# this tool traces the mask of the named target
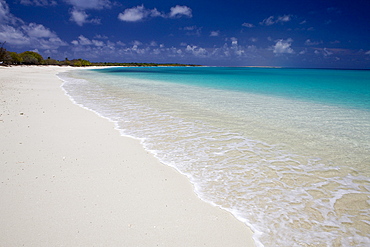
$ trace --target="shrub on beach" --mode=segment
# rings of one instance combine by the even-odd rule
[[[20,54],[20,55],[23,61],[23,64],[30,65],[39,65],[44,63],[44,61],[43,57],[39,54],[35,52],[30,51],[26,51]]]
[[[22,64],[23,60],[21,56],[19,56],[21,55],[15,52],[8,52],[10,59],[9,64]]]

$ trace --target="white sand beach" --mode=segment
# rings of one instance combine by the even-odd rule
[[[252,234],[248,227],[227,212],[202,201],[196,195],[188,179],[173,169],[162,164],[151,154],[146,152],[138,140],[120,136],[119,132],[114,129],[114,124],[72,103],[60,86],[62,82],[55,74],[74,68],[50,66],[41,67],[22,67],[0,67],[0,199],[0,246],[48,246],[195,246],[254,246]]]

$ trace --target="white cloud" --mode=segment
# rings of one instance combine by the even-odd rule
[[[76,9],[73,9],[71,12],[71,16],[70,20],[76,22],[77,25],[82,26],[85,22],[86,24],[88,16],[85,11],[81,11]]]
[[[0,0],[0,20],[4,21],[9,19],[9,17],[10,13],[9,8],[5,1],[4,0]]]
[[[324,48],[323,51],[324,56],[329,56],[333,54],[334,53],[330,51],[326,48]]]
[[[8,43],[7,44],[19,46],[29,45],[31,43],[30,41],[30,37],[27,37],[23,31],[21,30],[8,25],[0,25],[0,39],[1,41],[5,41]]]
[[[78,45],[80,43],[76,40],[74,40],[70,42],[74,45]]]
[[[28,35],[28,36],[38,38],[46,38],[55,37],[56,35],[49,30],[50,29],[44,27],[43,25],[34,23],[30,23],[28,26],[24,26],[22,27]]]
[[[216,37],[220,35],[220,31],[211,31],[210,34],[211,37]]]
[[[28,25],[23,25],[19,27],[15,27],[10,25],[0,25],[0,40],[6,41],[8,45],[15,46],[21,46],[19,47],[27,46],[31,46],[37,49],[41,49],[45,50],[48,49],[56,49],[62,46],[68,45],[58,37],[55,33],[51,31],[47,28],[40,24],[31,23]]]
[[[299,55],[303,55],[307,53],[307,49],[305,49],[301,51],[300,50]]]
[[[192,17],[192,11],[190,7],[177,5],[176,6],[171,8],[170,11],[169,17],[174,18],[184,16]]]
[[[245,59],[243,58],[254,59],[258,57],[259,57],[259,51],[256,46],[252,45],[250,46],[246,46],[238,45],[237,39],[235,38],[231,38],[231,46],[226,43],[221,47],[215,48],[211,51],[210,52],[210,57],[217,58],[215,59],[223,58],[227,58],[231,60],[238,59]]]
[[[47,50],[45,49],[51,50],[49,49],[55,50],[62,46],[67,46],[67,43],[62,40],[59,37],[55,36],[57,37],[53,37],[46,39],[38,39],[34,40],[39,44],[34,46],[37,47],[40,49]],[[33,41],[33,39],[30,40]]]
[[[370,50],[364,53],[367,55],[370,55]]]
[[[68,3],[78,9],[100,9],[107,8],[111,7],[111,2],[108,0],[64,0]]]
[[[77,44],[84,45],[91,45],[92,43],[90,40],[82,35],[81,34],[78,38],[78,41],[75,40],[73,41],[72,42],[77,45]]]
[[[27,24],[22,20],[16,17],[10,13],[9,7],[4,0],[0,0],[0,41],[6,41],[8,45],[12,46],[27,47],[32,47],[35,49],[47,50],[45,49],[56,50],[58,47],[68,45],[58,37],[57,34],[46,27],[40,24],[32,23]]]
[[[248,28],[252,28],[256,26],[250,23],[244,23],[241,25]]]
[[[279,23],[283,24],[283,23],[291,21],[291,15],[282,15],[284,16],[279,16],[276,18],[275,16],[271,16],[265,19],[261,22],[260,21],[260,25],[263,25],[268,26]]]
[[[286,40],[280,39],[280,41],[279,39],[273,47],[272,46],[273,53],[278,54],[293,54],[294,52],[294,51],[291,47],[291,43],[294,41],[291,39]]]
[[[276,17],[273,16],[271,16],[265,19],[259,24],[269,26],[275,24],[274,18]]]
[[[229,39],[232,41],[232,46],[234,46],[238,44],[238,42],[237,38],[233,37]]]
[[[199,36],[201,35],[202,27],[192,26],[186,26],[188,27],[180,28],[180,30],[185,30],[186,32],[187,30],[186,35],[194,35]]]
[[[104,35],[102,35],[98,34],[100,35],[95,35],[94,38],[99,39],[108,39],[108,37]]]
[[[157,42],[153,41],[151,41],[150,43],[150,47],[151,46],[153,47],[158,46]]]
[[[129,22],[135,22],[140,21],[150,16],[153,17],[163,16],[156,8],[152,9],[146,9],[143,4],[142,6],[138,6],[131,8],[127,9],[126,8],[122,14],[121,12],[118,16],[118,19]]]
[[[132,22],[140,21],[141,20],[145,18],[148,14],[148,12],[146,12],[143,5],[135,7],[129,9],[125,9],[125,11],[124,12],[119,14],[118,18],[123,21]]]
[[[92,39],[92,43],[96,46],[104,46],[105,45],[103,41],[93,40]]]
[[[105,43],[103,41],[97,40],[91,40],[82,35],[81,34],[78,38],[78,40],[73,40],[71,43],[76,46],[80,45],[81,46],[94,46],[98,47],[105,46]]]
[[[184,50],[187,52],[192,54],[197,57],[204,57],[208,54],[207,53],[206,49],[196,46],[187,45],[186,49]]]
[[[137,40],[135,40],[132,42],[133,46],[139,46],[143,44],[143,43]]]
[[[181,6],[177,5],[177,6],[171,8],[171,12],[167,15],[158,11],[156,8],[152,9],[146,9],[143,4],[142,6],[138,6],[131,8],[125,9],[123,12],[118,15],[118,19],[122,21],[130,22],[134,22],[141,21],[149,17],[175,18],[183,16],[186,16],[191,17],[191,9],[186,6]]]
[[[82,26],[86,23],[92,23],[99,24],[100,22],[100,20],[98,19],[89,19],[88,20],[89,16],[85,11],[76,9],[72,9],[70,13],[71,15],[71,16],[70,20],[76,23],[77,25]]]
[[[283,16],[279,16],[276,21],[276,23],[277,23],[281,22],[279,23],[288,22],[291,20],[291,15],[285,15]]]
[[[21,25],[25,23],[21,20],[22,19],[16,17],[12,14],[10,12],[9,7],[5,0],[0,0],[0,24],[6,24],[17,25]]]
[[[183,30],[191,31],[196,29],[198,27],[196,26],[186,26],[188,27],[184,27]]]

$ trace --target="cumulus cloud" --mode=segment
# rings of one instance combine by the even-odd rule
[[[123,21],[132,22],[140,21],[141,20],[148,15],[144,12],[144,6],[142,5],[143,6],[138,6],[133,8],[127,9],[122,13],[119,14],[118,18]]]
[[[100,9],[107,8],[111,7],[111,2],[108,0],[65,0],[67,3],[73,6],[78,9]]]
[[[88,16],[85,11],[81,11],[76,9],[73,9],[71,12],[71,16],[70,20],[76,22],[77,25],[82,26],[85,22],[86,24]]]
[[[72,9],[70,13],[71,15],[71,16],[70,20],[76,23],[77,25],[82,26],[86,23],[92,23],[99,24],[100,22],[100,20],[98,19],[89,19],[89,16],[85,11],[76,9]]]
[[[143,4],[142,6],[137,6],[132,8],[126,9],[125,8],[124,12],[119,14],[118,19],[128,22],[135,22],[140,21],[148,17],[156,17],[164,15],[160,13],[156,8],[152,9],[146,9]]]
[[[184,50],[188,53],[190,53],[197,57],[204,57],[208,54],[207,53],[206,49],[202,48],[202,47],[187,45],[186,49]]]
[[[83,46],[90,46],[88,45],[99,47],[106,45],[103,41],[92,39],[94,40],[91,40],[82,35],[80,35],[77,40],[73,40],[71,43],[76,46],[80,45]]]
[[[259,23],[262,25],[269,26],[275,24],[275,19],[274,21],[275,17],[273,16],[271,16],[265,19],[261,22]]]
[[[186,35],[193,35],[200,36],[202,31],[202,27],[198,27],[194,25],[195,26],[186,26],[188,27],[179,28],[179,30],[183,30],[186,31]]]
[[[75,45],[89,45],[93,44],[92,41],[91,41],[87,38],[82,35],[81,34],[78,38],[78,40],[73,40],[71,43]]]
[[[256,26],[250,23],[244,23],[241,25],[248,28],[252,28]]]
[[[176,6],[171,8],[170,11],[169,17],[173,18],[182,17],[180,16],[185,16],[192,17],[192,11],[190,7],[177,5]]]
[[[210,34],[211,37],[216,37],[220,35],[220,31],[219,30],[217,31],[211,31]]]
[[[0,40],[2,41],[6,41],[8,44],[16,46],[29,45],[30,43],[30,38],[26,36],[24,32],[22,32],[22,30],[16,28],[9,25],[0,25]]]
[[[108,39],[108,37],[107,36],[98,34],[99,35],[95,35],[94,38],[99,39]]]
[[[67,44],[58,37],[55,33],[51,31],[47,28],[40,24],[31,23],[28,25],[23,25],[19,27],[15,27],[10,25],[0,25],[0,40],[6,41],[8,45],[15,46],[31,46],[37,49],[56,49]]]
[[[143,43],[137,40],[134,40],[132,43],[133,46],[139,46],[143,44]]]
[[[231,38],[230,38],[232,46],[234,46],[238,44],[238,42],[237,38],[233,37]]]
[[[279,23],[288,22],[291,20],[291,15],[285,15],[283,16],[279,16],[276,21],[276,23],[277,23],[281,22]]]
[[[281,39],[275,42],[277,43],[272,47],[273,53],[278,54],[293,54],[294,52],[294,51],[291,47],[291,43],[294,41],[291,39],[285,40]]]
[[[70,11],[71,16],[70,20],[76,23],[77,25],[82,26],[86,23],[91,23],[100,24],[100,19],[95,18],[91,19],[89,19],[89,15],[87,14],[85,10],[89,9],[93,9],[98,10],[106,8],[110,8],[112,4],[109,0],[63,0],[67,3],[73,6]]]
[[[58,37],[57,34],[46,27],[40,24],[32,23],[27,24],[22,20],[16,17],[10,13],[9,7],[4,0],[0,0],[0,18],[1,22],[0,27],[0,40],[6,41],[8,45],[13,46],[17,46],[21,47],[26,46],[31,46],[35,49],[40,49],[44,50],[49,49],[56,49],[67,44]]]
[[[279,17],[271,16],[265,19],[261,22],[260,21],[260,25],[269,26],[275,24],[279,24],[277,23],[283,24],[283,23],[291,21],[291,15],[285,15],[281,16],[277,16]]]
[[[141,21],[149,17],[175,18],[178,18],[182,16],[186,16],[191,17],[191,10],[189,7],[185,6],[180,6],[178,5],[174,7],[172,7],[169,14],[165,14],[161,12],[159,12],[156,8],[152,9],[148,9],[143,6],[145,5],[140,5],[142,6],[138,6],[126,9],[121,13],[118,15],[118,19],[122,21],[130,22],[134,22]]]
[[[32,23],[31,22],[28,26],[24,26],[22,27],[30,37],[41,38],[55,37],[55,34],[52,32],[47,28],[40,24]]]
[[[305,49],[303,50],[298,53],[299,55],[303,55],[307,53],[308,52],[307,49]]]
[[[157,42],[155,41],[151,41],[149,45],[153,47],[158,46]]]

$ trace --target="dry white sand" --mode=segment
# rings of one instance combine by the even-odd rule
[[[54,74],[73,68],[50,67],[0,67],[0,225],[0,246],[48,246],[213,246],[254,246],[250,230],[227,212],[206,203],[197,198],[189,181],[173,169],[162,164],[150,154],[146,152],[137,140],[120,136],[112,123],[72,103],[59,86],[63,83]]]

